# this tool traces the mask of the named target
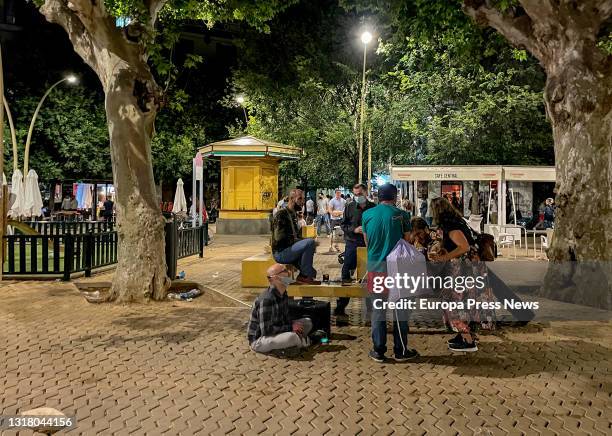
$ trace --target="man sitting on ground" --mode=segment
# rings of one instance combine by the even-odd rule
[[[270,284],[267,290],[258,296],[253,306],[247,334],[250,347],[255,352],[265,353],[275,350],[286,349],[292,347],[307,347],[310,343],[308,337],[313,325],[309,317],[291,321],[289,313],[288,298],[286,291],[287,287],[292,281],[286,268],[279,264],[274,264],[267,271],[267,277]]]
[[[301,212],[304,202],[304,194],[302,190],[298,189],[293,189],[290,193],[287,206],[279,210],[274,217],[272,225],[272,237],[271,244],[273,256],[276,262],[283,264],[296,265],[300,271],[296,281],[300,283],[316,285],[322,282],[315,280],[317,273],[313,266],[313,259],[315,251],[315,241],[311,238],[302,239],[298,221],[297,212]]]

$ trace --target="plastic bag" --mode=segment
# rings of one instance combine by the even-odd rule
[[[393,285],[389,287],[389,301],[397,301],[403,298],[412,298],[429,293],[427,285],[427,268],[425,256],[417,249],[412,245],[403,239],[400,239],[396,245],[386,258],[387,268],[387,276],[393,278]]]

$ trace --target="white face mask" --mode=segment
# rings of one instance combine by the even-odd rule
[[[288,276],[281,276],[283,277],[279,277],[279,279],[285,286],[289,286],[290,284],[295,283],[295,280]]]
[[[358,196],[356,196],[355,199],[358,204],[364,204],[366,201],[366,197],[362,195]]]

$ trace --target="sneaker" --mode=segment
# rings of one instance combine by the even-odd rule
[[[342,279],[341,284],[343,286],[347,286],[352,285],[354,281],[353,280],[349,278],[350,279]]]
[[[449,343],[448,346],[449,350],[457,352],[474,352],[478,351],[478,348],[476,342],[472,341],[474,342],[469,343],[462,340],[460,343]]]
[[[455,343],[459,343],[464,341],[462,336],[459,332],[456,336],[451,339],[450,338],[447,342],[447,344]],[[474,343],[478,344],[479,340],[472,332],[472,336]]]
[[[404,361],[413,359],[419,356],[419,352],[414,349],[408,349],[401,355],[395,355],[394,358],[397,361]]]
[[[380,354],[374,350],[371,350],[368,355],[371,359],[379,363],[383,363],[385,359],[385,356]]]
[[[453,337],[453,338],[448,340],[447,343],[449,345],[453,344],[457,344],[463,342],[463,338],[461,334],[460,333]]]

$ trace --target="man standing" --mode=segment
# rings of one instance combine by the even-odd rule
[[[326,229],[326,233],[328,237],[331,233],[330,223],[328,214],[329,204],[328,200],[325,195],[321,192],[318,197],[317,204],[317,216],[316,220],[317,226],[317,236],[320,236],[321,232],[321,226],[324,222]]]
[[[351,271],[356,269],[357,263],[357,247],[365,247],[365,242],[363,237],[362,222],[362,216],[363,212],[376,206],[375,204],[367,199],[367,187],[363,184],[355,184],[352,189],[354,196],[354,201],[349,202],[346,206],[342,226],[345,241],[344,262],[342,268],[342,283],[347,284],[351,283]],[[346,316],[345,309],[349,302],[349,298],[342,297],[337,300],[336,308],[334,314],[337,316]]]
[[[335,196],[329,203],[329,211],[331,219],[331,225],[332,231],[337,226],[341,225],[343,218],[346,201],[342,198],[340,189],[335,191]]]
[[[314,202],[310,196],[309,196],[307,201],[306,202],[306,220],[307,224],[311,224],[313,222],[314,218]]]
[[[267,271],[267,277],[270,285],[267,290],[258,296],[253,306],[247,333],[250,348],[256,352],[265,353],[275,350],[293,347],[307,347],[310,343],[308,337],[313,325],[309,318],[304,318],[292,321],[289,316],[288,297],[286,291],[287,287],[292,281],[286,268],[279,264],[274,264]]]
[[[302,190],[298,189],[293,189],[289,194],[287,206],[277,212],[273,219],[272,226],[272,235],[271,246],[274,259],[279,263],[299,266],[300,273],[296,280],[301,283],[306,284],[320,284],[320,281],[315,280],[317,272],[313,267],[313,259],[315,251],[315,240],[311,238],[302,239],[299,229],[297,213],[302,210],[304,203],[304,194]]]
[[[374,288],[373,282],[386,276],[386,258],[400,239],[409,237],[410,228],[410,217],[408,213],[396,207],[397,189],[393,184],[385,184],[379,187],[378,194],[379,204],[363,213],[362,223],[365,243],[367,247],[368,261],[368,285],[371,292]],[[386,310],[381,301],[386,301],[388,294],[378,293],[370,295],[372,302],[372,332],[373,350],[369,352],[369,357],[378,362],[383,362],[385,358],[387,335]],[[401,361],[418,357],[418,352],[408,348],[408,311],[395,309],[393,313],[394,323],[393,321],[394,355],[396,360]]]

